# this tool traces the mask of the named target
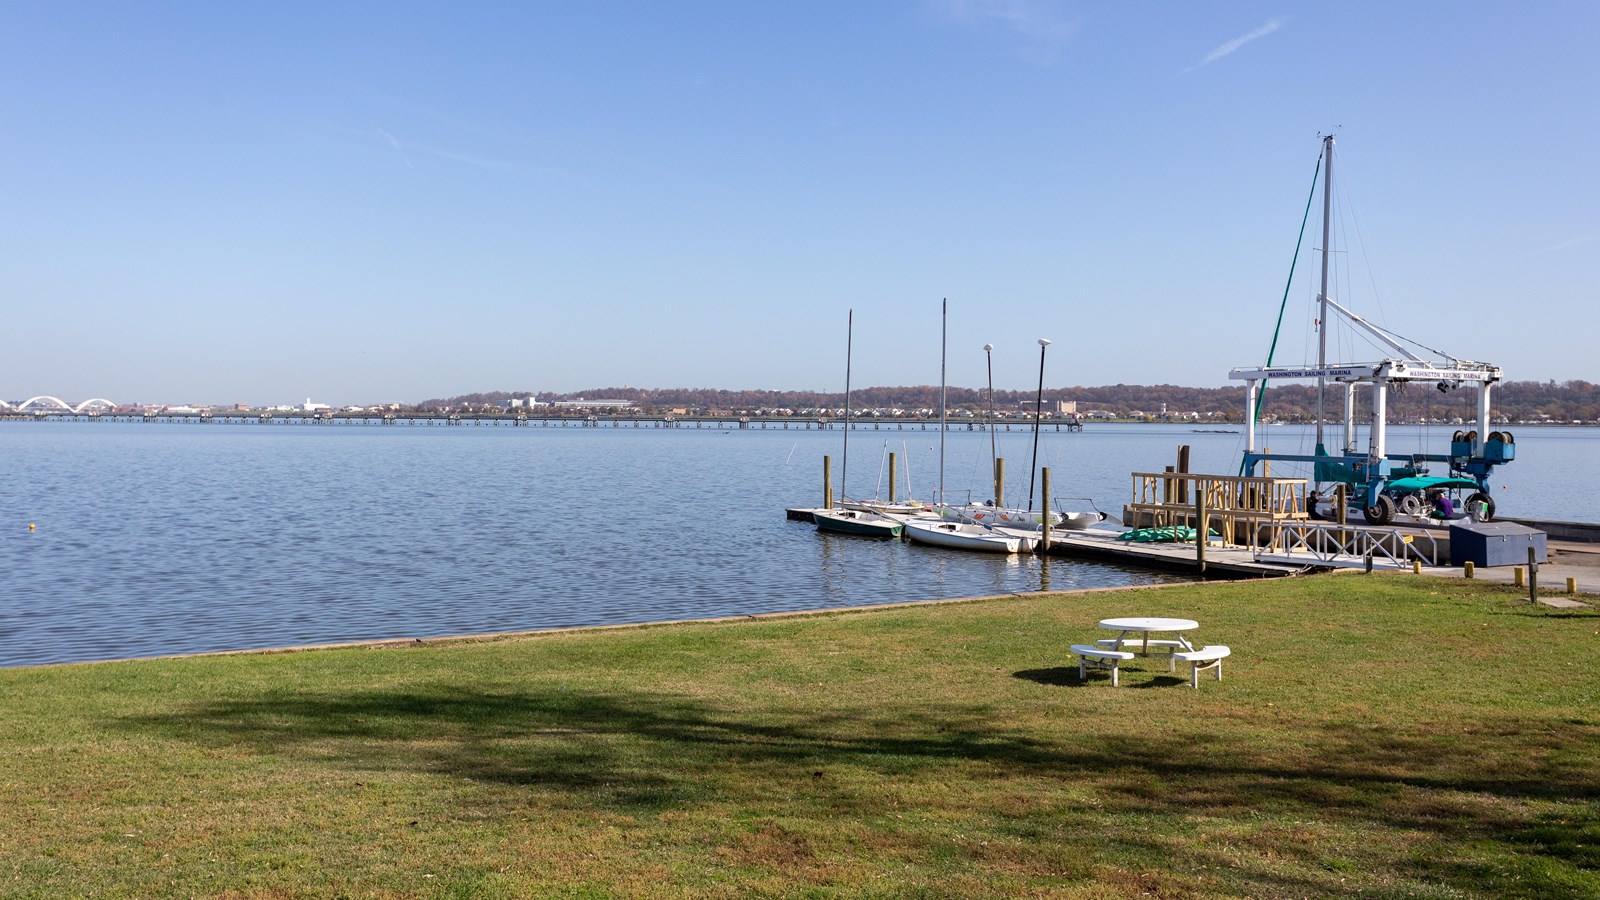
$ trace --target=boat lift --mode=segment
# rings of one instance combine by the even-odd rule
[[[1324,136],[1322,281],[1318,296],[1319,359],[1317,366],[1235,368],[1228,377],[1247,382],[1246,445],[1242,475],[1254,476],[1258,462],[1276,460],[1314,463],[1314,481],[1364,486],[1363,510],[1370,525],[1388,525],[1397,511],[1414,516],[1425,512],[1424,494],[1429,491],[1459,489],[1469,481],[1478,488],[1466,499],[1466,513],[1485,521],[1494,515],[1488,477],[1495,467],[1515,459],[1515,443],[1509,432],[1491,431],[1490,404],[1493,386],[1503,378],[1501,368],[1484,363],[1447,357],[1442,361],[1423,359],[1389,333],[1346,308],[1328,295],[1333,136]],[[1387,397],[1391,387],[1411,382],[1434,382],[1442,392],[1468,384],[1477,386],[1476,430],[1454,433],[1449,454],[1389,454],[1386,440]],[[1255,418],[1261,388],[1266,381],[1312,379],[1318,380],[1316,449],[1313,455],[1292,455],[1257,452]],[[1373,363],[1327,364],[1326,346],[1330,310],[1371,335],[1397,355]],[[1328,380],[1343,384],[1343,441],[1338,453],[1327,451],[1323,431],[1323,405]],[[1355,393],[1358,385],[1369,385],[1372,393],[1369,443],[1365,453],[1356,448]],[[1450,479],[1426,477],[1425,462],[1448,463]]]
[[[1314,480],[1364,486],[1363,513],[1371,525],[1388,525],[1397,511],[1415,515],[1423,510],[1420,494],[1428,485],[1427,481],[1396,485],[1402,479],[1414,479],[1426,474],[1426,462],[1447,463],[1451,477],[1471,479],[1478,489],[1466,499],[1466,509],[1483,520],[1494,515],[1488,477],[1495,467],[1515,459],[1515,443],[1509,432],[1491,431],[1490,404],[1493,385],[1503,379],[1500,368],[1467,361],[1436,362],[1390,358],[1379,362],[1318,367],[1271,367],[1231,370],[1229,378],[1247,382],[1247,402],[1244,475],[1255,476],[1257,464],[1269,460],[1314,463]],[[1320,434],[1316,452],[1308,456],[1258,452],[1254,412],[1263,382],[1312,378],[1339,382],[1344,388],[1343,442],[1337,453],[1328,452]],[[1477,388],[1477,429],[1453,434],[1449,454],[1394,454],[1388,453],[1386,400],[1392,384],[1414,382],[1432,382],[1446,389],[1472,383]],[[1372,393],[1368,447],[1363,452],[1356,446],[1355,395],[1358,385],[1369,385]]]

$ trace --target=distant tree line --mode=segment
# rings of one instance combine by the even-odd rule
[[[1045,388],[1044,401],[1076,401],[1079,412],[1101,411],[1117,417],[1159,417],[1164,409],[1171,418],[1191,413],[1216,421],[1241,422],[1245,412],[1245,390],[1243,383],[1223,387],[1202,388],[1167,385],[1117,385]],[[539,400],[619,399],[632,401],[644,412],[663,412],[675,409],[728,412],[787,409],[795,411],[842,408],[843,393],[695,388],[653,389],[610,386],[563,394],[540,393]],[[1584,381],[1551,382],[1505,381],[1494,388],[1494,415],[1514,421],[1600,422],[1600,385]],[[1412,382],[1390,392],[1388,403],[1391,422],[1413,419],[1472,421],[1476,415],[1476,392],[1469,387],[1440,392],[1433,383]],[[937,409],[939,386],[864,387],[851,392],[851,405],[857,409]],[[1296,383],[1270,386],[1264,393],[1262,416],[1288,422],[1313,421],[1316,415],[1316,385]],[[491,391],[423,401],[412,407],[421,411],[506,406],[509,400],[531,397],[532,391]],[[985,389],[947,388],[948,410],[982,412],[990,403]],[[1007,411],[1033,406],[1036,392],[997,390],[993,399],[997,409]],[[1328,418],[1337,418],[1342,408],[1342,389],[1331,386],[1326,401]],[[1368,389],[1357,392],[1364,413]]]

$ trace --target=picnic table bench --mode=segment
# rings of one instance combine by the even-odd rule
[[[1071,645],[1071,652],[1079,658],[1079,682],[1086,680],[1088,668],[1110,671],[1113,687],[1118,686],[1119,680],[1118,675],[1120,662],[1133,660],[1136,655],[1131,652],[1084,644]]]

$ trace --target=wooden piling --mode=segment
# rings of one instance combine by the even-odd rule
[[[1163,481],[1162,496],[1165,506],[1169,507],[1176,504],[1177,488],[1177,480],[1168,476]],[[1158,527],[1168,525],[1178,525],[1182,523],[1177,519],[1177,514],[1164,510],[1157,515],[1161,517],[1153,524]],[[1164,466],[1164,474],[1171,476],[1175,471],[1175,466]],[[1170,521],[1162,520],[1168,516],[1172,517]]]
[[[1000,508],[1004,506],[1003,500],[1005,476],[1005,459],[997,457],[994,462],[994,499],[996,508]],[[1048,498],[1048,490],[1045,494]]]
[[[1042,519],[1040,553],[1047,555],[1050,550],[1052,507],[1050,502],[1051,492],[1051,479],[1049,467],[1041,467]]]
[[[824,482],[823,501],[823,509],[833,509],[833,497],[831,483],[831,457],[824,454],[823,461],[823,478]]]
[[[888,501],[891,505],[895,502],[896,496],[897,462],[897,458],[894,452],[888,453],[888,472],[889,476]]]
[[[1179,445],[1178,450],[1176,468],[1177,474],[1188,474],[1190,470],[1190,445]],[[1178,495],[1174,502],[1181,503],[1188,503],[1188,497],[1189,483],[1187,479],[1179,479],[1177,485]]]

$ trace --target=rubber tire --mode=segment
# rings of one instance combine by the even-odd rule
[[[1487,504],[1487,512],[1481,521],[1490,521],[1494,519],[1496,506],[1493,498],[1481,492],[1474,492],[1466,498],[1466,510],[1469,519],[1478,521],[1475,512],[1479,503]]]
[[[1413,517],[1421,516],[1426,510],[1426,504],[1418,494],[1412,493],[1403,496],[1397,504],[1397,508],[1400,513]]]
[[[1375,526],[1385,526],[1392,523],[1396,512],[1396,505],[1394,500],[1386,495],[1379,495],[1375,504],[1366,508],[1364,513],[1367,524]]]

